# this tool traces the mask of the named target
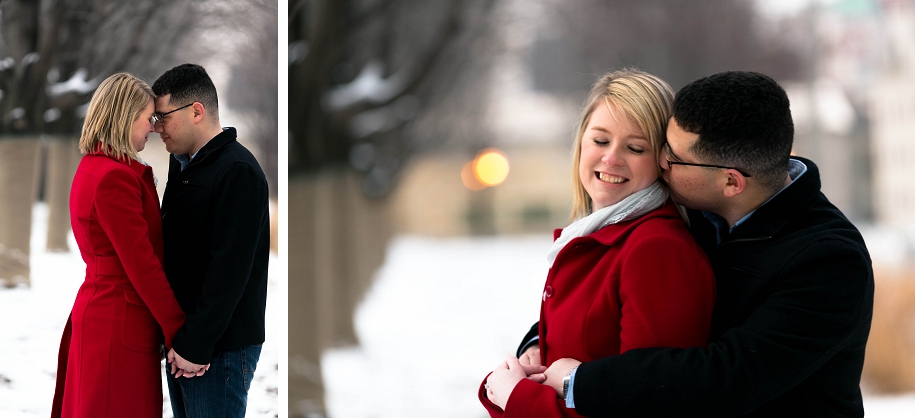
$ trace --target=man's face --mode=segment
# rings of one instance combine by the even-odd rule
[[[678,125],[675,119],[671,117],[667,130],[667,144],[662,150],[659,157],[659,163],[662,169],[662,177],[669,186],[673,199],[678,203],[692,209],[705,210],[715,212],[715,204],[720,196],[716,187],[716,171],[701,167],[678,165],[669,165],[667,161],[678,161],[694,163],[702,163],[690,150],[692,146],[698,139],[698,135],[684,130]]]
[[[178,155],[191,154],[197,150],[192,133],[192,119],[194,110],[192,105],[176,111],[186,104],[169,104],[170,94],[156,98],[155,103],[155,110],[158,115],[166,114],[162,120],[158,121],[155,125],[155,132],[159,133],[169,153]]]

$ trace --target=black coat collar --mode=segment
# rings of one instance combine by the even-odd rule
[[[198,164],[207,159],[207,156],[216,152],[229,143],[236,141],[236,129],[232,127],[227,127],[205,144],[197,153],[187,167]],[[170,179],[179,175],[182,171],[180,167],[180,163],[173,153],[169,159],[169,171],[168,175]]]
[[[205,144],[198,152],[194,159],[197,160],[215,151],[229,143],[236,140],[236,129],[233,127],[227,127]]]
[[[775,236],[802,211],[810,203],[818,196],[821,185],[818,168],[812,161],[799,157],[790,157],[801,162],[807,166],[807,171],[769,201],[755,211],[750,218],[735,228],[730,237],[732,239],[756,238],[766,236]]]
[[[796,156],[791,158],[797,160],[806,165],[807,171],[781,192],[756,210],[748,219],[736,227],[721,243],[737,240],[766,238],[776,236],[780,231],[800,214],[806,206],[812,202],[819,194],[821,185],[818,167],[810,160]],[[707,218],[699,211],[689,209],[688,213],[693,230],[693,234],[703,247],[714,248],[715,236],[715,228]]]

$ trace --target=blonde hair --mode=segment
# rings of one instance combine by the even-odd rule
[[[79,143],[81,154],[98,153],[121,159],[138,159],[138,153],[131,140],[131,132],[133,123],[145,109],[151,99],[155,97],[151,88],[146,82],[129,73],[117,73],[105,79],[95,91],[90,102],[83,126]]]
[[[674,92],[666,82],[655,76],[637,69],[628,68],[605,74],[593,85],[579,119],[576,135],[573,141],[572,175],[573,187],[573,203],[570,219],[575,220],[591,214],[591,200],[579,176],[579,165],[581,157],[581,142],[594,109],[602,102],[608,107],[612,106],[636,124],[648,140],[656,161],[659,157],[660,151],[666,141],[666,133],[667,125],[672,115]],[[660,165],[658,171],[660,175]]]

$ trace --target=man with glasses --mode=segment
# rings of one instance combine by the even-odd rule
[[[171,156],[167,184],[162,203],[163,234],[165,251],[164,270],[177,300],[188,318],[176,335],[167,359],[171,365],[167,382],[175,418],[220,417],[244,417],[247,394],[265,337],[265,314],[269,249],[268,188],[265,176],[252,154],[236,140],[236,129],[220,126],[216,89],[205,70],[198,65],[184,64],[167,71],[152,86],[156,99],[155,127]]]
[[[691,230],[711,260],[719,287],[709,346],[685,349],[649,348],[632,350],[616,356],[585,363],[572,359],[559,359],[545,373],[530,376],[553,387],[580,414],[588,416],[810,416],[862,417],[864,413],[859,385],[873,305],[873,273],[865,243],[856,228],[821,194],[818,168],[810,160],[790,156],[794,132],[787,95],[774,79],[752,72],[724,72],[692,82],[677,93],[667,134],[668,144],[660,154],[661,171],[675,201],[687,207]],[[519,348],[523,364],[538,364],[536,325]]]

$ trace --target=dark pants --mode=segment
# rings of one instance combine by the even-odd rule
[[[247,395],[260,354],[262,346],[258,345],[239,349],[215,351],[212,357],[209,370],[202,376],[190,378],[167,376],[167,384],[173,412],[175,418],[241,418],[245,416],[247,401]],[[166,364],[166,371],[170,371],[170,366]]]

